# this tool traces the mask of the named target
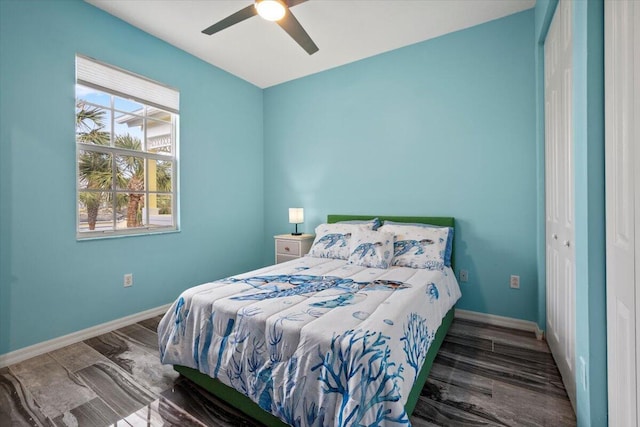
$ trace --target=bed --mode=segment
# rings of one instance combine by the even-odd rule
[[[368,221],[373,218],[403,224],[429,224],[451,229],[448,245],[450,263],[439,268],[414,268],[403,266],[380,268],[380,264],[354,263],[351,255],[349,260],[308,256],[191,288],[181,294],[161,321],[158,330],[161,362],[174,365],[176,371],[267,426],[374,425],[410,425],[409,419],[428,376],[432,363],[453,319],[453,307],[461,295],[453,270],[453,217],[421,217],[328,215],[327,224]],[[422,245],[432,245],[432,240],[422,239]],[[424,251],[418,246],[412,252]]]

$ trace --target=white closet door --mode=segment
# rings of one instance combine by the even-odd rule
[[[547,340],[562,376],[568,394],[575,409],[575,273],[574,228],[573,130],[572,87],[572,2],[568,0],[560,0],[556,10],[545,43],[545,172],[546,212],[547,306]]]
[[[608,0],[605,4],[605,118],[606,213],[607,313],[607,327],[609,422],[611,426],[635,427],[640,419],[638,412],[640,401],[637,358],[640,353],[640,331],[638,310],[640,303],[638,276],[640,265],[638,260],[640,236],[640,196],[640,149],[637,142],[640,137],[640,83],[637,78],[640,70],[640,2],[625,0]]]

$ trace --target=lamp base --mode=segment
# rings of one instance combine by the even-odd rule
[[[295,227],[295,232],[291,233],[291,235],[298,236],[302,235],[302,233],[298,232],[297,227],[298,224],[296,222]]]

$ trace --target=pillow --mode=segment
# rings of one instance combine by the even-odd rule
[[[368,267],[385,269],[389,268],[394,252],[394,237],[393,233],[369,230],[356,231],[352,236],[350,247],[350,254],[348,259],[348,263]]]
[[[338,224],[357,224],[366,226],[368,229],[373,230],[377,230],[382,224],[378,217],[370,220],[348,220],[335,222]]]
[[[397,222],[389,220],[385,220],[383,221],[384,225],[392,225],[405,226],[428,227],[442,228],[444,226],[432,225],[434,224],[420,223],[413,223]]]
[[[394,257],[392,261],[392,265],[409,267],[414,268],[441,269],[445,267],[445,261],[449,236],[451,229],[450,227],[429,227],[386,224],[380,228],[380,231],[387,232],[391,232],[395,234],[394,252]]]
[[[321,224],[315,228],[315,232],[316,236],[308,254],[309,256],[323,258],[330,258],[347,260],[350,253],[350,240],[353,233],[367,228],[361,224],[336,224]]]
[[[447,239],[445,252],[444,261],[445,266],[450,267],[451,265],[452,248],[454,233],[454,229],[451,227],[420,223],[404,223],[385,220],[384,223],[386,225],[411,226],[430,228],[448,228],[449,231]]]

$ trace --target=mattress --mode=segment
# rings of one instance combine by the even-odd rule
[[[341,425],[405,425],[409,423],[404,405],[426,356],[427,351],[444,316],[462,295],[452,269],[434,270],[393,267],[389,269],[367,268],[332,259],[305,257],[188,289],[180,295],[159,324],[158,335],[162,363],[186,366],[197,370],[237,390],[286,423],[297,426]]]

